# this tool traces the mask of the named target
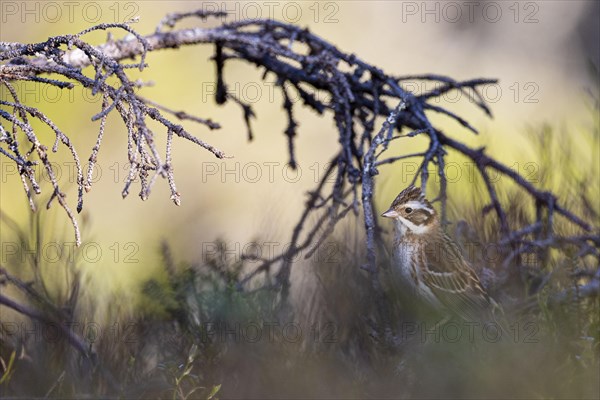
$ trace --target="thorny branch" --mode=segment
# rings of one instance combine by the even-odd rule
[[[311,254],[350,210],[358,215],[362,206],[367,239],[367,271],[373,274],[373,283],[377,287],[376,245],[379,228],[373,199],[377,167],[410,157],[421,158],[421,164],[413,179],[426,189],[431,164],[437,169],[440,185],[439,193],[442,221],[446,223],[447,180],[444,169],[446,153],[450,148],[473,162],[486,187],[489,204],[483,211],[495,211],[506,245],[514,249],[513,258],[526,250],[527,236],[536,235],[535,242],[529,241],[528,246],[550,245],[570,239],[557,236],[553,229],[554,215],[560,215],[581,231],[590,231],[593,227],[562,204],[552,193],[538,189],[517,172],[486,154],[485,148],[472,148],[453,138],[430,122],[428,112],[443,114],[476,135],[477,129],[460,116],[431,102],[450,91],[458,90],[487,115],[492,113],[478,89],[497,82],[491,78],[459,81],[440,75],[393,76],[351,54],[345,53],[308,30],[273,20],[246,20],[222,23],[214,28],[175,29],[178,22],[186,18],[223,18],[227,13],[198,11],[170,14],[159,23],[154,33],[143,37],[127,24],[100,24],[77,34],[53,37],[44,42],[31,44],[0,43],[0,84],[8,90],[10,100],[2,100],[0,112],[0,154],[17,164],[25,191],[33,209],[32,193],[42,192],[35,178],[34,169],[40,162],[50,177],[54,191],[50,201],[56,198],[73,223],[78,244],[81,240],[75,216],[70,210],[48,157],[47,146],[41,143],[27,118],[37,118],[56,133],[53,153],[62,144],[70,151],[77,166],[78,212],[83,208],[83,193],[91,189],[91,171],[101,149],[108,114],[117,112],[127,129],[129,172],[122,194],[126,197],[134,180],[139,177],[141,198],[146,200],[157,177],[166,178],[171,191],[171,199],[178,205],[181,199],[175,185],[171,153],[174,136],[193,142],[221,159],[225,154],[164,116],[170,113],[179,119],[192,120],[211,129],[219,129],[217,123],[160,105],[136,93],[142,84],[130,80],[126,71],[133,68],[144,70],[147,52],[187,45],[214,44],[217,88],[216,101],[221,105],[231,100],[241,107],[251,141],[253,134],[250,120],[256,116],[250,104],[228,93],[224,66],[237,60],[253,64],[263,71],[262,79],[273,75],[282,95],[288,123],[283,132],[288,139],[289,164],[295,168],[297,161],[295,146],[298,124],[294,114],[299,105],[291,102],[292,94],[297,93],[305,106],[319,113],[331,115],[337,127],[340,146],[322,180],[308,196],[304,211],[292,232],[291,245],[286,253],[263,262],[237,284],[241,290],[252,279],[278,266],[275,285],[281,288],[286,299],[293,256],[312,245]],[[99,131],[85,175],[78,154],[68,137],[40,111],[21,102],[14,86],[19,80],[71,90],[75,83],[103,96],[101,111],[91,119],[100,121]],[[537,220],[525,227],[510,226],[506,211],[499,198],[498,189],[490,177],[492,170],[512,180],[537,209]],[[413,154],[395,154],[379,161],[391,141],[423,134],[430,140],[426,151]],[[83,39],[88,32],[111,29],[126,31],[127,35],[118,41],[110,38],[104,45],[92,46]],[[150,118],[162,125],[167,142],[164,159],[155,143],[156,132],[147,125]],[[415,80],[434,81],[437,87],[422,93],[411,93],[404,87]],[[596,232],[570,241],[582,249],[598,248],[598,236]],[[309,229],[305,226],[314,214],[320,215]],[[110,77],[116,77],[116,84],[108,84]],[[380,118],[387,118],[378,131]],[[43,78],[44,73],[61,78]],[[124,63],[130,59],[138,59],[132,64]],[[94,73],[84,72],[90,65]],[[328,94],[328,100],[323,100],[322,92]]]

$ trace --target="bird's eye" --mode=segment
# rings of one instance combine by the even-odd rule
[[[406,213],[410,213],[414,210],[412,208],[408,207],[405,209]]]

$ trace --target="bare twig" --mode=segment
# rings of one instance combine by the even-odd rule
[[[379,230],[372,203],[375,190],[373,177],[380,165],[390,165],[409,157],[421,158],[420,167],[411,180],[427,190],[430,166],[435,166],[440,183],[438,197],[443,222],[447,223],[446,203],[448,181],[445,174],[445,157],[451,149],[471,161],[484,182],[489,204],[483,211],[493,210],[499,223],[503,242],[517,255],[529,248],[569,242],[579,243],[582,254],[598,248],[597,232],[591,233],[591,224],[570,210],[552,193],[537,188],[516,171],[486,154],[484,148],[471,148],[430,123],[428,112],[440,113],[457,122],[460,129],[477,133],[477,129],[462,117],[433,102],[453,89],[461,92],[488,116],[491,112],[480,91],[483,86],[497,83],[492,78],[460,81],[440,75],[393,76],[351,54],[346,53],[310,31],[279,21],[258,19],[223,23],[213,28],[176,29],[177,22],[187,18],[221,17],[224,13],[199,11],[171,14],[164,18],[153,33],[145,36],[136,32],[127,24],[99,24],[74,35],[57,36],[35,44],[2,43],[0,57],[0,83],[9,89],[13,100],[0,103],[0,153],[18,166],[27,198],[41,191],[34,178],[35,163],[40,162],[47,172],[53,187],[52,199],[56,198],[71,220],[79,243],[80,235],[74,214],[70,210],[47,155],[47,146],[40,142],[28,119],[28,115],[41,121],[55,131],[54,151],[60,142],[68,148],[78,167],[78,212],[83,207],[83,191],[91,188],[91,172],[105,134],[105,118],[116,111],[127,131],[127,151],[130,168],[122,193],[126,197],[134,181],[139,177],[141,198],[146,199],[159,176],[167,180],[173,201],[179,205],[180,197],[175,185],[172,155],[173,138],[178,137],[194,143],[221,159],[226,154],[168,119],[163,112],[182,120],[192,120],[213,129],[219,126],[210,120],[175,111],[138,95],[140,84],[131,80],[127,74],[131,68],[144,69],[146,53],[153,51],[202,44],[214,45],[217,89],[215,99],[219,105],[232,100],[242,108],[250,141],[254,135],[249,121],[255,116],[252,106],[227,92],[225,65],[236,60],[256,65],[263,72],[262,79],[272,75],[282,95],[288,126],[281,128],[286,136],[289,165],[294,166],[298,163],[295,145],[299,124],[295,114],[298,104],[291,101],[295,90],[307,108],[331,117],[336,126],[339,146],[324,177],[310,194],[303,213],[292,231],[289,252],[264,261],[237,284],[240,289],[249,281],[277,265],[276,286],[282,289],[282,300],[286,299],[293,256],[309,246],[319,246],[351,209],[357,214],[362,203],[367,237],[367,269],[376,280],[376,243]],[[102,108],[93,118],[100,119],[100,131],[89,158],[90,164],[84,180],[79,159],[70,139],[41,112],[20,102],[12,85],[20,80],[70,89],[75,83],[103,96]],[[537,219],[528,227],[511,226],[497,186],[490,177],[492,173],[499,173],[515,183],[523,194],[523,201],[529,201],[537,208]],[[393,139],[425,135],[430,143],[425,151],[412,154],[393,154],[382,160],[378,159]],[[101,46],[92,46],[83,39],[86,34],[96,30],[115,30],[125,32],[126,36],[119,40],[109,39]],[[419,95],[403,89],[408,80],[432,81],[435,88]],[[569,238],[555,235],[555,215],[559,215],[572,225],[575,233]],[[149,127],[148,120],[157,121],[164,129],[166,148],[160,152],[155,142],[157,133]],[[316,224],[308,228],[308,218],[320,212]],[[84,67],[93,67],[93,74],[84,74]],[[42,74],[53,74],[57,79],[42,78]],[[594,239],[581,241],[582,235],[591,235]],[[316,245],[312,241],[324,230]],[[533,233],[539,236],[532,240],[526,238]],[[132,65],[124,61],[138,58]],[[319,93],[328,94],[323,101]]]

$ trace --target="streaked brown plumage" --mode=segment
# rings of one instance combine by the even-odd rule
[[[446,310],[468,321],[475,321],[486,319],[498,306],[482,286],[478,277],[462,254],[459,248],[443,231],[435,210],[420,189],[411,185],[400,193],[393,202],[389,210],[381,215],[395,220],[394,253],[394,266],[408,286],[412,288],[417,295],[438,309]]]

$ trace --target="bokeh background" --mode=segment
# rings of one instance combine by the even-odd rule
[[[141,1],[57,2],[1,1],[0,41],[34,43],[53,35],[76,33],[98,22],[119,22],[139,16],[134,28],[143,35],[151,32],[165,13],[208,7],[223,7],[231,13],[227,20],[270,17],[306,27],[342,49],[395,75],[441,74],[457,79],[498,78],[500,84],[487,87],[484,95],[492,107],[493,119],[487,117],[464,97],[448,94],[445,104],[471,122],[481,133],[476,137],[444,118],[433,118],[446,131],[466,139],[472,145],[486,145],[491,153],[519,169],[533,160],[525,133],[547,124],[556,128],[551,133],[560,143],[561,135],[572,135],[593,125],[588,92],[595,84],[592,65],[599,66],[598,1],[478,2],[347,1],[245,2]],[[160,240],[167,239],[178,259],[197,260],[216,238],[224,239],[235,258],[249,241],[276,242],[275,252],[288,242],[291,228],[303,209],[306,191],[313,187],[336,148],[337,134],[331,119],[300,110],[296,118],[300,123],[297,141],[298,171],[286,168],[285,116],[281,109],[282,99],[270,83],[261,81],[262,70],[240,63],[228,63],[224,72],[232,92],[254,105],[257,118],[252,121],[255,138],[249,143],[240,108],[229,102],[224,108],[214,104],[215,66],[209,59],[213,46],[195,46],[149,54],[147,69],[131,74],[155,84],[140,91],[145,97],[176,110],[182,110],[221,123],[221,130],[209,131],[206,127],[185,123],[191,132],[222,150],[231,158],[221,160],[183,140],[174,140],[174,165],[177,187],[183,198],[180,208],[171,203],[166,182],[158,182],[147,202],[140,201],[135,186],[127,199],[120,198],[126,173],[126,132],[119,119],[109,118],[92,191],[85,195],[84,212],[77,217],[85,223],[84,240],[92,244],[83,267],[88,280],[87,290],[97,298],[119,291],[132,294],[139,283],[162,270],[157,259]],[[89,119],[100,110],[100,100],[77,88],[70,93],[26,84],[19,88],[23,101],[45,111],[72,140],[82,158],[87,158],[96,138],[98,123]],[[19,178],[6,158],[0,158],[1,175],[0,210],[26,227],[31,215]],[[380,170],[376,203],[382,208],[409,182],[411,166],[401,164]],[[65,212],[54,204],[50,210],[39,210],[53,221],[48,243],[74,240]],[[54,158],[62,172],[62,182],[71,185],[68,200],[74,209],[76,200],[71,160],[63,149]],[[581,146],[580,164],[597,162],[592,149]],[[466,183],[466,170],[462,170],[449,194],[461,195],[453,188]],[[107,38],[103,31],[88,35],[90,42],[101,43]],[[13,239],[3,224],[0,239],[5,244]],[[417,81],[410,89],[421,91],[433,88]],[[416,142],[395,150],[410,152],[420,144]],[[43,199],[48,198],[50,186],[46,184]],[[124,33],[116,29],[112,33],[119,39]],[[53,139],[47,131],[45,138],[51,145]],[[180,26],[197,25],[195,20]],[[215,27],[215,20],[203,24]]]
[[[216,278],[218,288],[210,291],[211,280],[198,265],[215,253],[215,241],[221,239],[231,266],[254,241],[265,258],[282,252],[304,207],[306,191],[314,187],[338,147],[338,134],[333,120],[296,107],[298,171],[287,168],[286,116],[271,77],[262,81],[262,71],[240,62],[227,62],[224,77],[234,95],[253,105],[257,117],[251,121],[255,139],[249,143],[241,109],[231,102],[222,107],[215,104],[215,70],[212,44],[150,53],[144,72],[131,70],[131,76],[149,84],[139,94],[167,107],[217,121],[223,128],[215,130],[185,122],[187,130],[230,156],[222,161],[185,140],[174,140],[173,163],[181,206],[173,205],[166,181],[157,181],[147,202],[139,199],[135,183],[125,200],[121,195],[127,171],[126,130],[119,118],[109,116],[91,192],[85,194],[84,211],[78,216],[85,242],[72,263],[74,231],[61,207],[44,208],[52,188],[44,178],[35,221],[13,163],[0,156],[0,265],[9,261],[15,275],[41,283],[55,304],[68,304],[68,289],[79,288],[75,319],[102,326],[105,333],[118,323],[135,321],[139,342],[85,337],[117,379],[124,397],[145,398],[147,393],[169,393],[184,399],[177,378],[191,365],[203,399],[221,383],[223,396],[273,396],[364,397],[366,393],[396,397],[401,393],[428,397],[477,395],[478,389],[492,397],[597,397],[597,318],[571,314],[597,309],[597,302],[569,309],[562,320],[543,309],[541,320],[554,327],[537,345],[522,342],[507,351],[481,348],[475,361],[473,345],[455,348],[440,346],[403,346],[401,357],[381,353],[363,320],[373,303],[360,264],[362,255],[361,223],[349,218],[331,239],[335,245],[349,248],[336,261],[296,262],[292,283],[300,322],[338,324],[337,343],[306,341],[279,346],[268,343],[204,343],[179,333],[191,327],[195,335],[207,320],[253,321],[275,301],[241,296]],[[306,27],[342,50],[399,77],[438,73],[459,80],[497,77],[499,84],[486,86],[482,92],[494,115],[490,119],[463,95],[449,92],[439,103],[466,119],[481,132],[477,136],[444,117],[432,115],[432,121],[445,132],[473,146],[486,146],[487,152],[523,174],[530,182],[558,192],[561,203],[581,205],[577,193],[599,193],[598,121],[599,1],[294,1],[93,1],[57,2],[1,0],[0,5],[0,42],[34,43],[44,41],[50,36],[79,32],[93,25],[137,19],[132,25],[141,34],[151,34],[164,14],[202,8],[228,10],[227,22],[250,18],[272,18]],[[103,396],[108,392],[102,379],[94,381],[81,358],[68,347],[30,340],[23,347],[1,337],[0,360],[5,363],[19,351],[8,395]],[[82,160],[88,159],[100,125],[90,119],[100,110],[101,100],[78,87],[62,92],[44,85],[18,85],[21,101],[43,111],[70,137]],[[475,192],[470,167],[453,154],[448,154],[449,212],[454,221],[467,216],[478,222],[482,200],[471,196]],[[380,211],[410,182],[417,165],[410,160],[380,168],[374,200]],[[62,147],[53,159],[72,210],[76,205],[76,189],[71,156]],[[403,154],[422,149],[426,142],[420,138],[395,142],[388,151]],[[557,291],[571,287],[566,267],[542,266],[555,277]],[[406,89],[422,93],[435,87],[416,79],[405,83]],[[220,20],[185,21],[177,27],[216,26]],[[160,249],[166,241],[179,272],[173,272]],[[54,135],[38,123],[38,137],[50,147]],[[93,44],[106,42],[106,31],[85,36]],[[581,176],[589,178],[590,192],[574,186]],[[19,318],[2,306],[1,322]],[[164,148],[163,130],[157,129],[157,143]],[[435,172],[431,171],[430,188],[436,191]],[[124,38],[124,32],[113,29],[114,38]],[[197,310],[192,307],[194,296],[201,301]],[[30,240],[18,241],[19,230]],[[0,99],[10,98],[2,87]],[[160,335],[170,331],[169,341]]]

